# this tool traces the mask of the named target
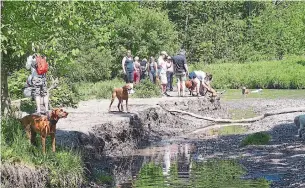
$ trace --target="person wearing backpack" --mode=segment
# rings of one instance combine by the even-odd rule
[[[140,80],[142,80],[146,78],[147,70],[148,66],[147,68],[147,60],[145,57],[140,63],[141,73]]]
[[[27,83],[27,84],[32,87],[32,96],[34,99],[36,103],[36,113],[39,115],[48,112],[49,108],[49,98],[46,80],[46,74],[48,70],[49,66],[46,60],[46,58],[47,57],[36,54],[30,56],[27,58],[26,69],[31,70],[31,74],[30,81],[28,78]],[[42,101],[45,107],[45,111],[41,112],[41,103]]]
[[[173,60],[174,70],[177,80],[178,96],[184,96],[185,96],[185,85],[186,77],[188,74],[188,68],[184,50],[182,50],[178,53],[179,54],[172,57]],[[181,95],[180,88],[180,82],[182,82],[182,95]]]

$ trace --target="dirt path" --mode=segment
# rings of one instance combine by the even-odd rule
[[[111,112],[108,112],[108,108],[110,103],[109,99],[94,100],[84,101],[80,102],[78,108],[65,108],[69,113],[69,118],[60,120],[58,124],[57,129],[65,131],[77,131],[82,132],[87,134],[91,131],[94,126],[109,122],[115,124],[124,121],[129,121],[130,117],[131,117],[140,112],[151,107],[157,107],[157,104],[162,103],[172,102],[176,102],[180,103],[187,100],[199,100],[195,97],[185,97],[183,98],[174,96],[177,93],[171,92],[170,95],[175,97],[148,98],[141,99],[137,98],[131,98],[129,101],[129,109],[130,113],[126,113],[126,107],[124,102],[124,106],[125,113],[118,112],[117,106],[118,102],[116,99],[111,108]]]

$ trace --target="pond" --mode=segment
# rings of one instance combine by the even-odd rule
[[[195,187],[206,188],[227,188],[231,187],[238,188],[236,187],[245,188],[249,187],[265,188],[269,187],[269,182],[266,180],[274,181],[278,177],[269,178],[263,174],[256,174],[255,178],[251,177],[247,177],[247,172],[236,160],[214,159],[205,160],[198,154],[196,146],[193,142],[181,141],[169,142],[165,141],[155,146],[153,146],[143,149],[139,149],[133,156],[140,156],[146,158],[139,172],[134,172],[132,180],[120,185],[120,187],[140,187],[138,188],[167,187],[183,188],[187,187],[191,188]]]

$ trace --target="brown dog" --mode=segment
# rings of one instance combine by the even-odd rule
[[[246,89],[246,87],[242,87],[242,95],[247,95],[251,92],[250,91],[249,89]]]
[[[193,96],[193,93],[197,85],[197,83],[193,81],[189,80],[188,80],[186,81],[185,82],[185,86],[189,91],[191,96]],[[180,90],[182,93],[182,83],[180,83]]]
[[[36,141],[36,137],[37,133],[40,134],[42,145],[43,152],[45,155],[46,151],[46,147],[45,144],[47,135],[50,135],[52,140],[52,151],[55,152],[56,148],[55,144],[56,125],[59,119],[62,118],[66,118],[69,114],[62,109],[57,108],[52,110],[49,121],[47,116],[29,115],[28,115],[24,117],[20,120],[22,125],[24,126],[27,136],[30,140],[32,144],[37,145]]]
[[[109,111],[111,111],[111,107],[113,103],[115,98],[117,97],[119,101],[118,106],[118,110],[120,111],[124,111],[123,106],[123,100],[126,100],[126,108],[127,112],[129,112],[128,107],[128,90],[131,88],[129,84],[127,84],[121,88],[115,88],[113,89],[111,102],[109,107]],[[120,108],[121,105],[121,110]]]

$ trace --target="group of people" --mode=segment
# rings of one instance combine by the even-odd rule
[[[145,58],[140,62],[138,57],[133,58],[129,49],[126,56],[122,60],[122,66],[125,77],[126,83],[129,83],[131,87],[130,94],[134,93],[133,85],[137,84],[148,76],[151,81],[156,84],[159,84],[163,95],[168,95],[166,91],[173,91],[173,76],[175,75],[177,79],[178,96],[185,96],[185,83],[187,75],[195,86],[197,94],[199,93],[201,86],[205,88],[209,91],[213,90],[208,83],[212,80],[212,75],[201,71],[196,71],[189,73],[184,50],[181,50],[177,55],[170,57],[164,50],[160,54],[156,62],[154,57],[150,57],[149,62]],[[28,97],[32,97],[36,103],[37,114],[48,112],[49,102],[49,96],[46,81],[46,74],[48,70],[48,64],[45,56],[42,56],[36,53],[37,54],[32,55],[27,58],[26,67],[27,69],[31,70],[31,74],[27,80],[24,91],[24,95]],[[44,103],[45,110],[41,112],[40,105]]]
[[[187,77],[191,80],[192,86],[193,84],[198,96],[200,94],[205,95],[199,92],[204,88],[208,91],[215,91],[211,88],[210,83],[212,80],[212,75],[208,73],[201,71],[194,71],[190,73],[189,72],[186,59],[185,52],[183,49],[178,54],[171,57],[164,51],[161,52],[157,60],[152,56],[148,62],[146,58],[139,62],[139,58],[137,55],[134,60],[129,49],[126,56],[122,60],[122,67],[125,77],[125,82],[131,85],[130,94],[134,93],[133,86],[137,84],[148,76],[151,81],[155,84],[160,85],[162,95],[168,96],[167,91],[173,91],[173,76],[177,77],[177,82],[178,96],[185,96],[185,82]]]

